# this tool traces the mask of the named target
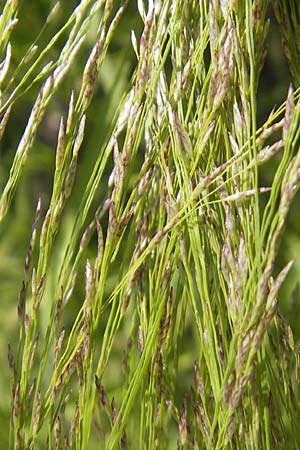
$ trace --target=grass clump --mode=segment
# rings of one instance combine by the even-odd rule
[[[12,449],[118,449],[300,449],[299,416],[299,338],[279,311],[279,291],[293,264],[291,260],[279,268],[278,254],[287,218],[300,184],[298,64],[294,57],[300,38],[292,34],[300,20],[297,6],[288,8],[278,1],[272,3],[282,31],[293,79],[286,99],[280,108],[274,108],[262,125],[257,124],[257,93],[264,64],[268,25],[268,1],[155,1],[120,4],[111,0],[82,0],[58,27],[59,1],[53,6],[41,34],[50,33],[48,43],[41,47],[37,38],[17,63],[13,58],[12,32],[23,20],[18,1],[6,1],[0,19],[1,84],[1,135],[3,142],[18,103],[31,94],[36,97],[7,174],[0,198],[1,238],[14,240],[13,227],[23,180],[30,182],[26,173],[40,146],[39,129],[57,97],[65,100],[65,108],[59,123],[55,156],[52,160],[52,187],[42,196],[35,192],[36,209],[32,224],[24,222],[24,234],[30,237],[23,270],[17,304],[18,330],[11,334],[8,354],[11,391],[11,414],[3,406],[3,418],[10,423],[9,443],[3,435],[4,445]],[[140,15],[141,26],[130,32],[136,62],[130,82],[118,100],[113,118],[103,116],[95,118],[95,107],[101,100],[96,89],[111,55],[110,50],[127,10]],[[264,165],[272,166],[271,183],[264,185]],[[82,76],[72,74],[75,64]],[[96,123],[96,131],[89,129],[90,123]],[[26,203],[32,212],[33,200]]]

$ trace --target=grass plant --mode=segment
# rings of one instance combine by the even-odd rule
[[[81,0],[59,26],[60,1],[51,6],[43,28],[18,61],[14,54],[13,35],[22,22],[23,1],[9,0],[3,3],[0,19],[0,118],[0,136],[6,145],[18,105],[28,97],[31,108],[24,131],[17,139],[13,158],[4,169],[0,201],[1,255],[17,242],[16,221],[24,222],[20,239],[29,243],[23,255],[23,275],[16,269],[14,280],[18,288],[8,295],[6,311],[14,310],[8,349],[10,388],[4,394],[0,412],[9,432],[0,434],[1,448],[28,449],[183,449],[296,450],[300,448],[299,336],[279,310],[279,291],[293,265],[292,259],[282,266],[278,254],[288,215],[300,184],[299,24],[300,12],[297,2],[272,1],[293,78],[284,102],[272,110],[263,124],[257,124],[258,90],[267,49],[270,6],[268,0],[153,0],[121,3],[113,0]],[[131,51],[136,63],[130,80],[124,85],[125,74],[111,90],[111,100],[116,95],[114,111],[95,116],[97,102],[105,101],[97,94],[99,81],[111,61],[110,48],[120,29],[128,8],[139,14],[140,25],[131,31]],[[31,182],[28,169],[41,151],[39,131],[57,98],[63,105],[54,158],[50,158],[51,186],[29,194],[21,209],[22,192]],[[271,167],[270,184],[263,184],[264,166]]]

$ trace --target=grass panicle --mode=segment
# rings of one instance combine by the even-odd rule
[[[47,16],[43,29],[16,60],[13,36],[23,19],[21,5],[16,1],[6,1],[0,17],[0,139],[6,143],[19,102],[31,97],[30,111],[2,185],[0,200],[1,240],[13,234],[12,215],[21,195],[28,168],[38,157],[40,130],[58,98],[64,106],[58,121],[49,194],[39,193],[31,226],[24,224],[27,243],[22,275],[18,277],[19,293],[15,301],[17,330],[7,351],[10,386],[10,434],[5,446],[11,449],[204,449],[300,449],[299,418],[299,338],[281,312],[280,291],[294,266],[293,256],[281,263],[280,254],[285,231],[300,184],[300,126],[298,34],[300,12],[295,2],[272,1],[290,67],[293,84],[286,86],[287,98],[258,126],[259,89],[269,36],[269,1],[178,0],[123,2],[108,0],[81,0],[59,26],[61,3],[57,2]],[[139,16],[139,26],[131,30],[132,78],[114,82],[108,101],[98,94],[99,83],[112,79],[111,59],[128,10]],[[115,104],[113,117],[108,116],[110,106]],[[97,113],[97,105],[103,101],[104,109]],[[130,29],[125,32],[130,43]]]

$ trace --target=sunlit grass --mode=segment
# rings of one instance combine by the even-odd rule
[[[288,214],[300,184],[300,111],[297,68],[289,58],[296,88],[289,87],[285,103],[273,111],[262,127],[257,126],[257,89],[264,60],[267,35],[267,1],[224,2],[212,1],[138,1],[136,6],[144,26],[141,34],[132,29],[131,39],[136,58],[135,70],[125,90],[121,81],[115,88],[124,90],[112,120],[94,116],[93,104],[102,100],[95,94],[103,61],[129,5],[107,0],[83,0],[43,49],[32,45],[16,67],[12,68],[10,39],[19,11],[17,2],[7,1],[0,19],[0,49],[2,57],[0,84],[2,94],[0,135],[3,139],[19,99],[39,89],[0,196],[1,240],[14,241],[13,214],[22,184],[31,183],[25,169],[36,154],[39,127],[61,88],[70,92],[69,102],[60,120],[50,194],[33,202],[27,199],[25,207],[35,211],[22,277],[17,270],[15,276],[21,287],[16,305],[18,328],[9,345],[11,403],[3,414],[10,418],[10,435],[4,445],[12,449],[227,449],[300,449],[298,338],[279,312],[278,293],[294,262],[290,261],[276,273],[277,257]],[[86,48],[86,34],[98,19],[95,41],[86,56],[80,79],[69,87],[69,73]],[[260,185],[260,175],[265,163],[277,158],[270,185]],[[90,123],[99,123],[99,143],[87,132]],[[300,18],[295,8],[285,11],[286,25]],[[48,61],[53,49],[65,38],[57,60]],[[58,3],[47,18],[50,24],[59,10]],[[288,46],[292,31],[287,26],[283,35]],[[275,13],[279,15],[281,2],[274,1]],[[88,180],[80,191],[75,188],[83,179]],[[93,164],[83,164],[90,154]],[[4,242],[0,250],[6,255]]]

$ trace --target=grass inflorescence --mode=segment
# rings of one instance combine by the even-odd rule
[[[0,436],[9,449],[215,449],[300,449],[299,337],[279,310],[279,291],[293,265],[292,258],[283,265],[278,257],[287,219],[300,184],[300,114],[298,65],[300,12],[296,2],[273,1],[274,16],[278,21],[292,77],[284,104],[274,108],[263,124],[257,124],[258,92],[268,39],[268,0],[223,1],[219,0],[151,0],[134,3],[109,0],[82,0],[59,27],[57,19],[61,2],[55,3],[40,34],[51,34],[43,47],[39,36],[16,62],[12,35],[23,20],[18,0],[5,1],[0,18],[0,72],[1,106],[0,136],[4,143],[19,102],[28,96],[33,99],[24,132],[20,134],[0,195],[1,240],[14,242],[14,224],[22,189],[30,180],[25,170],[38,155],[40,130],[57,97],[65,105],[57,129],[57,143],[51,169],[51,186],[29,196],[19,216],[27,237],[23,275],[16,270],[19,292],[13,306],[18,323],[9,340],[10,408],[7,392],[3,416],[10,426],[9,436]],[[130,81],[117,83],[110,94],[119,96],[113,113],[95,116],[95,104],[104,100],[96,93],[102,71],[111,69],[110,50],[129,8],[140,16],[140,27],[129,32],[135,64]],[[30,227],[27,208],[35,212]],[[264,166],[268,167],[268,184],[264,183]],[[81,70],[74,78],[74,65]]]

